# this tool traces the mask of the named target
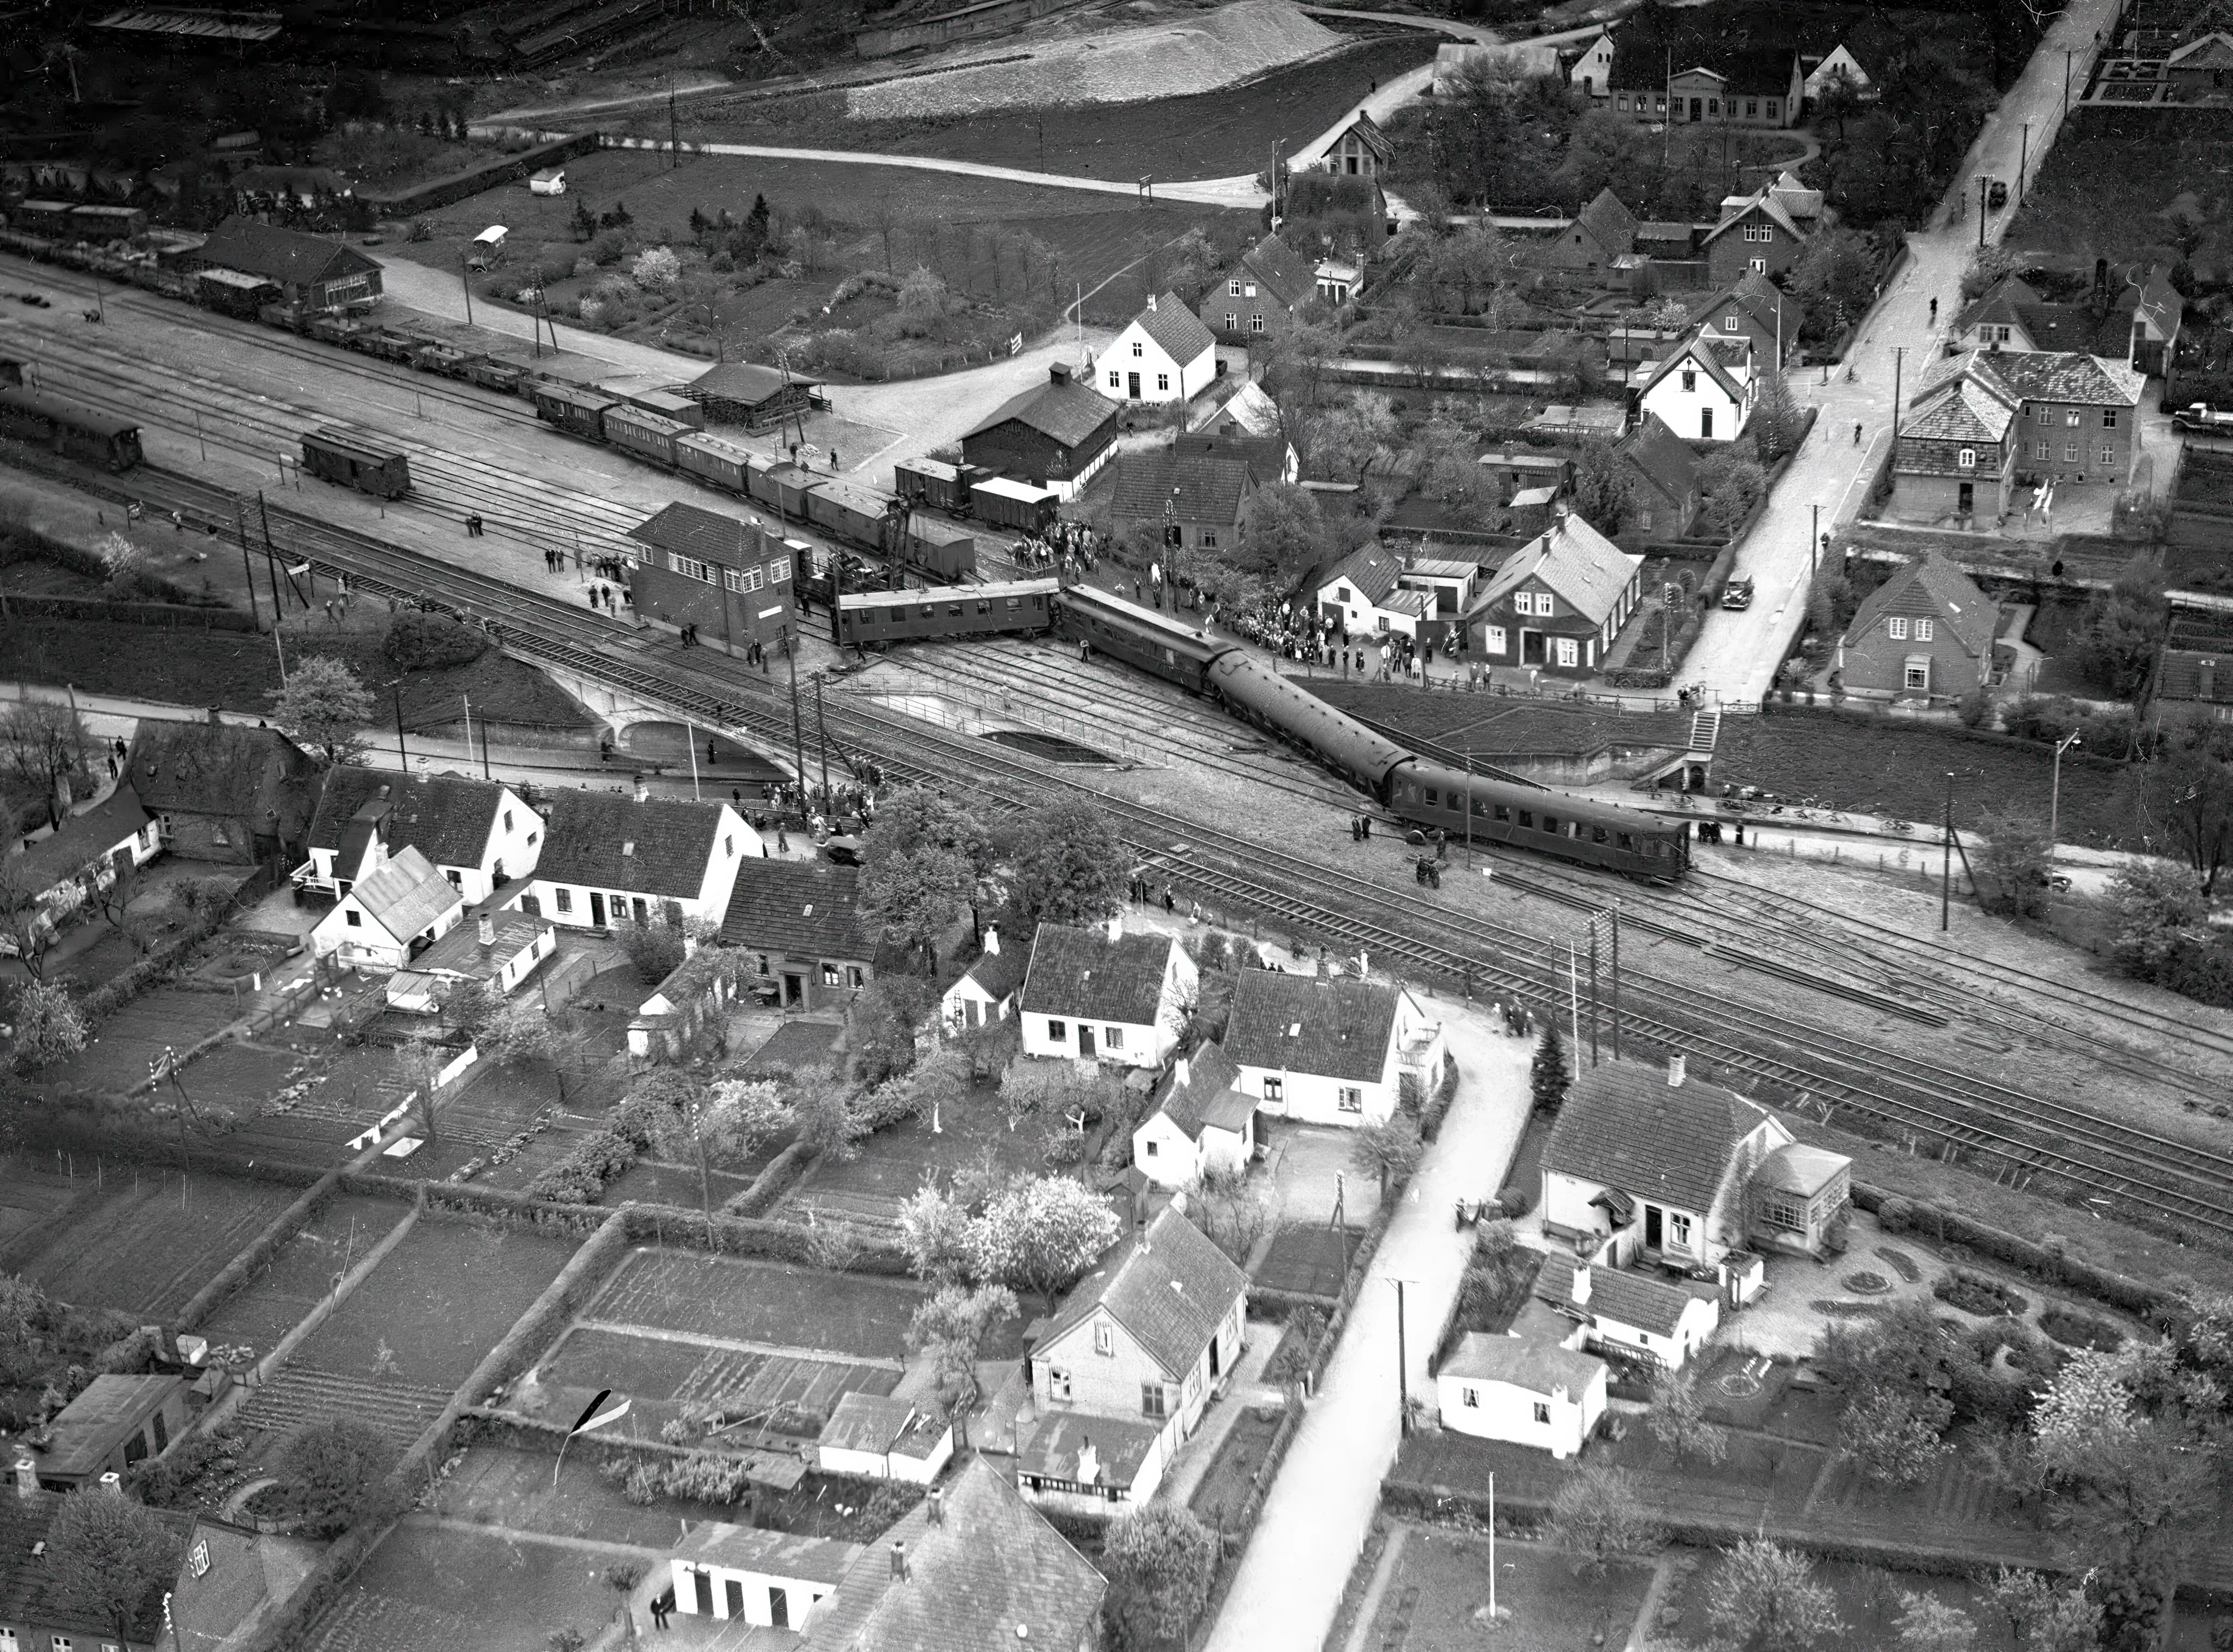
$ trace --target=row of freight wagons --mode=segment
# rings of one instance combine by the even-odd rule
[[[1044,533],[1053,524],[1060,497],[1051,490],[1005,478],[980,465],[955,465],[924,458],[895,465],[895,487],[902,497],[964,517],[973,517],[1028,534]]]

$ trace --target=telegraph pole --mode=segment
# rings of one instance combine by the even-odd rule
[[[1405,1308],[1404,1288],[1406,1281],[1397,1278],[1390,1280],[1396,1291],[1397,1384],[1399,1411],[1399,1428],[1401,1434],[1407,1438],[1410,1431],[1408,1396],[1404,1311]]]
[[[394,708],[396,720],[399,761],[403,771],[407,776],[408,762],[405,739],[405,729],[400,685],[400,680],[392,689]]]
[[[1892,413],[1891,433],[1893,442],[1893,463],[1897,464],[1897,444],[1899,435],[1902,376],[1904,347],[1896,347],[1895,358],[1895,394]]]
[[[1954,844],[1952,811],[1955,774],[1949,771],[1946,774],[1946,798],[1944,809],[1942,879],[1942,933],[1950,928],[1950,867]]]
[[[1618,906],[1616,902],[1611,909],[1611,1053],[1616,1063],[1621,1058],[1620,931]]]
[[[812,673],[816,701],[820,758],[821,786],[824,807],[828,808],[830,797],[829,763],[829,748],[823,696],[824,673],[818,671]]]
[[[1589,967],[1591,1016],[1589,1024],[1591,1064],[1595,1067],[1599,1062],[1598,978],[1598,940],[1596,923],[1592,920],[1589,927]]]
[[[786,634],[786,653],[790,675],[790,693],[793,733],[795,772],[804,803],[804,773],[803,752],[803,738],[798,687],[796,648],[789,645],[789,638]]]

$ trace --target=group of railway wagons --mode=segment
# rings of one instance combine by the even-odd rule
[[[1028,534],[1045,533],[1055,521],[1060,497],[1052,490],[1012,480],[979,465],[957,465],[927,459],[903,461],[895,465],[895,491],[903,498],[967,518],[973,517]]]
[[[62,455],[122,472],[137,465],[142,459],[139,426],[130,420],[119,418],[25,385],[22,362],[0,358],[0,437],[36,443]]]

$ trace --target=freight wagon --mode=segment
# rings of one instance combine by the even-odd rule
[[[973,574],[977,566],[976,537],[966,528],[911,511],[903,533],[903,559],[952,581]]]
[[[987,474],[978,466],[958,466],[928,459],[904,461],[895,466],[895,490],[901,497],[954,514],[966,516],[971,513],[970,484]]]
[[[195,296],[203,307],[242,319],[257,319],[262,309],[282,299],[283,294],[278,285],[263,278],[228,269],[212,268],[199,271],[195,277]]]
[[[970,491],[973,513],[985,520],[1035,536],[1046,530],[1055,520],[1060,497],[1051,490],[999,477],[990,477],[972,484]]]
[[[604,419],[608,411],[620,404],[619,400],[596,389],[545,379],[533,386],[530,395],[538,417],[576,435],[600,442],[604,439]]]
[[[407,456],[401,452],[381,446],[340,431],[325,427],[302,437],[304,469],[325,480],[391,500],[400,498],[411,491]]]
[[[922,589],[849,594],[839,599],[837,641],[842,645],[880,647],[894,642],[921,640],[950,640],[993,634],[1036,634],[1050,629],[1053,622],[1052,602],[1059,582],[1049,578]]]

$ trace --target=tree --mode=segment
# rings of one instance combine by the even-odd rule
[[[1688,1368],[1662,1374],[1652,1383],[1646,1423],[1655,1438],[1683,1457],[1695,1457],[1706,1464],[1718,1464],[1726,1458],[1728,1442],[1726,1430],[1707,1420],[1703,1395],[1700,1392],[1695,1369]]]
[[[2071,659],[2081,673],[2117,699],[2130,699],[2145,686],[2169,627],[2171,611],[2161,575],[2152,564],[2141,564],[2122,574],[2109,590],[2094,594],[2085,609]]]
[[[1710,455],[1698,465],[1697,476],[1704,498],[1700,524],[1710,533],[1726,537],[1734,536],[1767,491],[1767,477],[1760,463],[1724,448]]]
[[[1745,1652],[1801,1652],[1842,1633],[1845,1627],[1837,1616],[1835,1595],[1829,1586],[1813,1577],[1812,1560],[1764,1538],[1742,1539],[1724,1558],[1708,1588],[1708,1617],[1713,1627]]]
[[[355,759],[367,747],[366,730],[373,717],[372,699],[356,674],[340,660],[318,654],[298,660],[283,686],[270,694],[274,719],[322,753],[328,768]]]
[[[1994,1601],[2008,1620],[2012,1637],[2025,1652],[2093,1652],[2100,1643],[2100,1607],[2087,1598],[2083,1584],[2060,1590],[2039,1572],[2002,1567],[1989,1582],[1989,1590]]]
[[[1839,1421],[1839,1453],[1868,1480],[1887,1486],[1909,1486],[1925,1479],[1951,1448],[1940,1437],[1951,1413],[1950,1402],[1934,1394],[1921,1396],[1902,1390],[1888,1389],[1862,1397],[1849,1406]]]
[[[1042,1176],[1022,1180],[994,1198],[972,1231],[978,1277],[1045,1297],[1051,1311],[1057,1295],[1075,1280],[1118,1239],[1119,1223],[1104,1200],[1067,1176]]]
[[[917,976],[880,975],[856,996],[849,1019],[849,1072],[855,1083],[873,1089],[904,1076],[913,1069],[916,1060],[915,1031],[933,1007],[933,986]]]
[[[2171,751],[2142,769],[2138,784],[2139,810],[2144,823],[2161,830],[2200,878],[2203,896],[2214,894],[2215,878],[2233,855],[2233,768],[2198,744]]]
[[[898,1224],[901,1246],[908,1256],[910,1269],[917,1278],[932,1284],[943,1285],[963,1280],[974,1267],[977,1257],[970,1213],[964,1204],[928,1179],[900,1206]]]
[[[446,1029],[463,1035],[479,1047],[482,1034],[502,1002],[486,983],[475,979],[452,982],[442,987],[436,995],[440,1023]]]
[[[1995,810],[1987,812],[1978,823],[1986,842],[1973,855],[1981,903],[1987,910],[2014,917],[2040,919],[2047,913],[2053,849],[2043,822],[2033,815]]]
[[[630,276],[638,287],[648,291],[663,292],[674,287],[681,277],[680,257],[667,246],[658,246],[645,250],[637,257],[630,268]]]
[[[1629,1476],[1618,1467],[1602,1462],[1585,1465],[1565,1479],[1552,1505],[1545,1532],[1552,1545],[1575,1559],[1577,1572],[1592,1571],[1602,1576],[1611,1561],[1644,1555],[1657,1548],[1663,1538],[1648,1517]]]
[[[127,1498],[88,1493],[63,1499],[47,1530],[45,1569],[51,1577],[67,1580],[76,1597],[114,1628],[120,1642],[146,1639],[140,1626],[160,1610],[160,1597],[176,1576],[181,1545],[173,1531],[153,1510]]]
[[[1790,289],[1804,308],[1823,316],[1833,336],[1865,313],[1873,300],[1878,265],[1874,248],[1867,237],[1851,229],[1834,227],[1820,231],[1809,240],[1790,273]]]
[[[1314,428],[1311,452],[1313,472],[1334,478],[1362,481],[1373,464],[1385,458],[1401,433],[1394,418],[1384,406],[1376,402],[1353,405],[1332,410],[1318,421]],[[1281,496],[1283,506],[1298,508],[1292,496],[1298,493],[1310,507],[1309,517],[1314,528],[1317,523],[1316,496],[1286,483],[1279,485],[1292,491]],[[1252,536],[1262,530],[1260,495],[1250,528]],[[1281,566],[1292,560],[1291,554],[1281,556]],[[1291,534],[1298,531],[1290,524],[1285,530]]]
[[[910,1350],[928,1356],[941,1420],[950,1421],[973,1410],[981,1395],[976,1369],[985,1341],[995,1329],[1019,1315],[1015,1292],[1003,1285],[986,1285],[973,1290],[947,1284],[919,1305],[910,1322],[907,1340]]]
[[[396,1502],[387,1480],[399,1454],[387,1439],[368,1424],[351,1418],[338,1418],[298,1429],[283,1443],[275,1467],[287,1503],[303,1522],[305,1534],[318,1538],[334,1538],[360,1523],[381,1519],[394,1512]]]
[[[1530,1067],[1530,1087],[1533,1109],[1554,1116],[1562,1107],[1572,1079],[1572,1072],[1559,1025],[1554,1019],[1547,1020]]]
[[[897,309],[902,318],[920,327],[928,327],[944,319],[947,300],[947,284],[937,273],[920,264],[902,283],[897,296]]]
[[[1805,434],[1804,415],[1793,399],[1781,371],[1773,371],[1766,374],[1750,425],[1756,458],[1764,467],[1796,449]]]
[[[1013,879],[1012,894],[1019,919],[1016,933],[1032,934],[1040,922],[1093,926],[1119,911],[1130,873],[1130,857],[1105,815],[1090,803],[1079,799],[1060,798],[1023,812],[1012,819],[1006,836]]]
[[[1260,378],[1265,388],[1286,414],[1292,416],[1316,409],[1320,404],[1325,368],[1340,353],[1340,337],[1333,328],[1303,319],[1277,335],[1265,352],[1266,359]]]
[[[881,927],[886,938],[914,953],[931,947],[967,907],[974,922],[982,892],[996,867],[999,854],[992,835],[973,811],[928,789],[912,786],[881,801],[864,845],[859,903],[864,914]]]
[[[49,825],[60,825],[62,784],[83,773],[93,741],[76,712],[70,706],[27,698],[0,712],[0,764],[20,791],[40,800],[46,808]]]
[[[67,986],[60,982],[50,984],[37,980],[18,984],[4,1013],[12,1033],[7,1040],[16,1070],[27,1074],[82,1051],[88,1039],[90,1028]]]
[[[1272,1225],[1275,1213],[1264,1193],[1240,1172],[1205,1172],[1186,1201],[1185,1213],[1228,1258],[1243,1266]]]
[[[869,1131],[858,1103],[857,1092],[830,1068],[815,1066],[793,1076],[790,1103],[800,1143],[817,1154],[826,1154],[837,1160],[849,1160],[857,1154],[857,1141]]]
[[[1386,1197],[1391,1180],[1400,1184],[1412,1174],[1424,1155],[1424,1144],[1417,1126],[1408,1115],[1398,1112],[1382,1122],[1365,1125],[1355,1133],[1350,1157],[1352,1167],[1364,1174],[1377,1175],[1381,1198]]]
[[[771,1080],[719,1080],[709,1086],[705,1098],[694,1109],[695,1124],[690,1145],[694,1151],[701,1148],[711,1165],[739,1166],[752,1161],[771,1141],[793,1128],[798,1121],[795,1109]],[[692,1115],[684,1115],[686,1128]]]
[[[473,1034],[475,1045],[484,1057],[499,1063],[556,1059],[559,1053],[560,1034],[538,998],[523,996],[499,1001],[493,1005]]]
[[[1182,1635],[1205,1608],[1216,1572],[1219,1538],[1182,1505],[1158,1501],[1118,1516],[1106,1526],[1100,1562],[1110,1584],[1103,1610],[1115,1652],[1140,1652]]]
[[[1969,1652],[1976,1638],[1976,1626],[1965,1611],[1933,1596],[1904,1590],[1899,1592],[1901,1610],[1894,1623],[1903,1652]]]
[[[43,979],[43,959],[57,940],[58,931],[42,899],[50,884],[46,875],[33,875],[15,857],[0,857],[0,931],[34,980]]]
[[[1602,439],[1585,440],[1577,455],[1571,498],[1576,515],[1603,535],[1610,537],[1618,533],[1634,510],[1634,485],[1631,472],[1612,442]]]
[[[1234,562],[1240,569],[1261,576],[1277,590],[1290,589],[1331,554],[1331,539],[1314,495],[1296,484],[1276,482],[1258,490],[1252,498],[1247,532]],[[1319,422],[1319,430],[1335,424],[1338,439],[1345,439],[1335,414]]]

